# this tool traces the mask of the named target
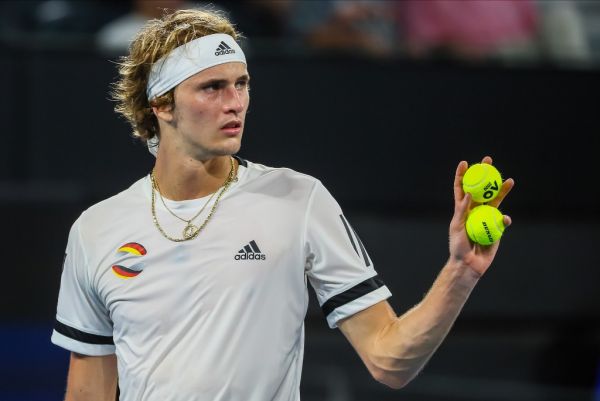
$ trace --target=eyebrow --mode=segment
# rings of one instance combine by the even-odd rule
[[[226,83],[229,81],[226,79],[215,78],[213,79],[209,79],[205,81],[200,82],[197,84],[203,86],[208,85],[215,85],[213,84],[221,85]],[[250,77],[248,74],[244,74],[235,79],[235,81],[243,80],[250,81]]]

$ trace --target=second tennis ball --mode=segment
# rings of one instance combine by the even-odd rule
[[[467,217],[466,226],[466,230],[469,237],[472,241],[482,245],[490,245],[499,240],[503,233],[505,228],[502,214],[497,208],[486,205],[481,205],[472,209]]]
[[[481,203],[488,202],[495,198],[498,194],[502,184],[502,179],[498,170],[492,165],[484,163],[480,163],[471,165],[463,177],[462,186],[465,193],[470,193],[474,201]]]

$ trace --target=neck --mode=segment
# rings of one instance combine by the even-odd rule
[[[169,199],[177,201],[195,199],[203,197],[215,192],[223,185],[229,175],[231,168],[231,156],[217,156],[210,159],[201,161],[191,158],[187,158],[179,160],[168,160],[166,156],[159,153],[154,169],[155,178],[159,185],[162,196]],[[236,167],[236,162],[234,159],[234,170]]]

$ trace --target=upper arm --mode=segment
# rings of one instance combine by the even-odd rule
[[[117,392],[117,361],[115,355],[95,356],[89,356],[73,353],[71,355],[67,384],[67,388],[65,401],[115,401]]]
[[[340,321],[337,326],[353,347],[365,364],[370,373],[378,380],[381,374],[374,358],[379,356],[376,347],[376,343],[379,336],[384,332],[387,327],[397,320],[397,315],[387,301],[382,301],[374,305]]]
[[[97,356],[115,354],[115,348],[112,335],[113,331],[113,326],[108,309],[97,288],[96,284],[93,279],[96,263],[90,262],[86,252],[92,245],[89,240],[84,241],[81,231],[81,217],[74,224],[70,232],[64,262],[58,299],[55,325],[51,339],[53,343],[72,352],[84,355],[93,355]]]
[[[374,265],[357,233],[343,213],[339,205],[321,183],[317,182],[311,195],[311,199],[307,208],[305,232],[306,275],[315,291],[319,303],[330,327],[335,329],[339,321],[383,300],[391,296],[390,292],[377,275]]]

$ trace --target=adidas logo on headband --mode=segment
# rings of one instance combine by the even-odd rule
[[[227,54],[231,54],[235,53],[235,50],[231,49],[231,47],[227,45],[224,41],[221,41],[218,47],[215,51],[215,56],[218,56]]]
[[[220,33],[203,36],[186,43],[174,49],[168,54],[154,63],[149,74],[146,92],[148,99],[152,99],[165,93],[196,73],[223,63],[238,62],[247,63],[242,49],[230,35]]]

